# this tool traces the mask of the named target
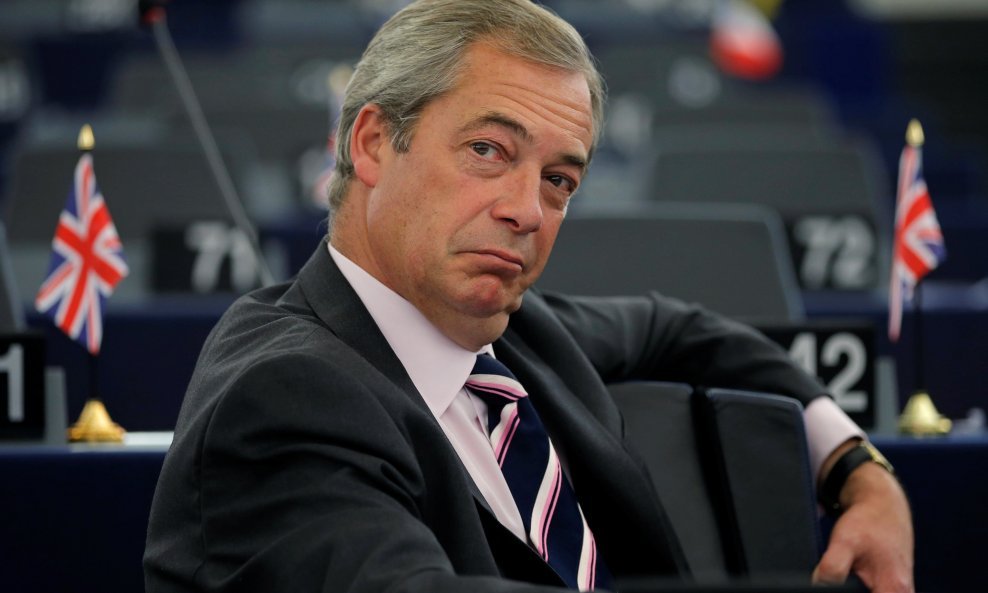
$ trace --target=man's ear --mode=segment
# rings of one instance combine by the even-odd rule
[[[388,128],[380,107],[373,104],[367,104],[362,107],[355,120],[352,130],[350,151],[353,164],[355,177],[368,187],[375,187],[378,183],[383,156],[382,151],[389,147]]]

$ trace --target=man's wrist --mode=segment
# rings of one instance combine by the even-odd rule
[[[865,463],[875,463],[894,476],[894,469],[885,457],[872,445],[866,441],[860,441],[841,455],[831,467],[820,489],[819,500],[828,514],[839,515],[844,509],[841,503],[841,493],[851,473]]]

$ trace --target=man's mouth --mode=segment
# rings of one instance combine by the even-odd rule
[[[482,249],[471,252],[484,258],[485,260],[498,267],[506,267],[518,272],[525,270],[524,259],[516,253],[511,251],[499,249]]]

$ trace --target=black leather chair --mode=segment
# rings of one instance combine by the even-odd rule
[[[613,385],[609,387],[624,416],[628,437],[648,468],[657,491],[683,547],[687,559],[698,581],[717,582],[730,577],[802,579],[807,581],[820,555],[820,538],[800,404],[794,400],[771,395],[721,389],[703,390],[676,383],[633,382]]]
[[[628,437],[647,466],[662,503],[668,512],[674,529],[681,543],[688,562],[699,578],[716,579],[726,577],[728,573],[721,538],[720,527],[715,515],[714,502],[705,477],[692,418],[691,401],[693,389],[685,384],[649,382],[629,382],[608,386],[622,412]]]

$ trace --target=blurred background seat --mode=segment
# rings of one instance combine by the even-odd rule
[[[17,288],[17,283],[12,264],[5,225],[0,222],[0,333],[13,333],[24,330],[26,326],[25,314],[21,295]]]
[[[677,144],[665,143],[656,148],[648,182],[648,198],[660,201],[762,204],[778,212],[785,223],[790,240],[791,254],[802,287],[807,289],[878,290],[886,285],[890,251],[889,210],[886,202],[887,186],[878,175],[873,158],[866,146],[854,143],[786,137],[775,128],[743,137],[731,127],[719,133],[695,134],[686,139],[681,132]]]
[[[633,206],[578,210],[569,217],[560,231],[549,262],[537,285],[543,289],[590,296],[638,294],[653,290],[685,300],[697,302],[721,313],[749,320],[797,320],[804,316],[794,272],[787,255],[786,239],[780,218],[772,209],[750,204],[693,204],[668,202]]]

